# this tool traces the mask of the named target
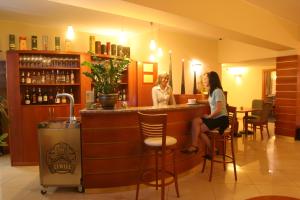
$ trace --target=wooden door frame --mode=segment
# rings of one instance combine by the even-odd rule
[[[265,85],[266,77],[266,73],[269,72],[276,71],[276,68],[272,68],[274,69],[263,69],[262,74],[262,99],[265,100],[266,98],[265,94],[266,84]]]

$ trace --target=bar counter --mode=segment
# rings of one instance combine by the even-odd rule
[[[101,109],[97,110],[90,110],[84,109],[80,111],[81,117],[81,129],[83,186],[87,189],[123,186],[132,185],[136,183],[139,163],[139,157],[141,150],[141,138],[138,126],[138,117],[137,112],[140,112],[153,114],[164,113],[168,114],[167,134],[177,138],[177,153],[176,151],[177,170],[179,174],[191,169],[202,161],[201,157],[203,149],[200,149],[200,153],[190,155],[182,154],[179,150],[191,142],[190,123],[193,118],[209,112],[209,106],[205,100],[201,104],[195,105],[191,105],[181,104],[172,106],[156,107],[135,107],[123,109],[105,110]],[[146,166],[154,166],[154,160],[149,153]],[[172,169],[172,164],[171,159],[167,156],[166,167]]]

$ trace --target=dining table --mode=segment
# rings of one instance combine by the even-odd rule
[[[236,112],[239,113],[244,113],[244,115],[245,119],[247,119],[249,115],[249,112],[257,111],[261,111],[261,109],[253,108],[245,108],[241,107],[239,108],[238,108]],[[253,132],[248,130],[248,120],[245,120],[243,130],[244,131],[239,131],[239,134],[243,134],[247,135],[249,134],[253,134]]]

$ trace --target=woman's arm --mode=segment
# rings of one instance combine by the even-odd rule
[[[152,96],[153,106],[157,106],[158,104],[158,100],[157,93],[154,87],[152,89]]]
[[[176,103],[173,93],[172,89],[171,89],[169,103],[169,105],[176,105]]]
[[[222,109],[222,101],[217,101],[216,103],[216,107],[215,111],[211,113],[208,117],[209,118],[214,118],[214,117],[219,115],[221,113]]]

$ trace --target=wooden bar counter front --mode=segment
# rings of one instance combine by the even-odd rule
[[[139,164],[139,156],[141,152],[141,138],[138,125],[138,111],[151,114],[164,113],[168,113],[167,135],[176,137],[178,141],[177,145],[176,160],[176,165],[178,173],[182,173],[194,167],[202,161],[201,152],[197,154],[187,155],[180,152],[183,147],[191,142],[191,138],[190,127],[192,119],[197,116],[201,116],[209,111],[209,105],[205,103],[197,105],[188,105],[182,104],[173,106],[157,107],[139,107],[123,109],[107,110],[81,110],[81,128],[83,179],[83,185],[86,189],[123,186],[133,185],[136,184]],[[152,155],[149,155],[149,161],[145,166],[154,166],[154,161]],[[171,159],[167,156],[167,168],[172,167]],[[203,151],[203,144],[200,149]]]

